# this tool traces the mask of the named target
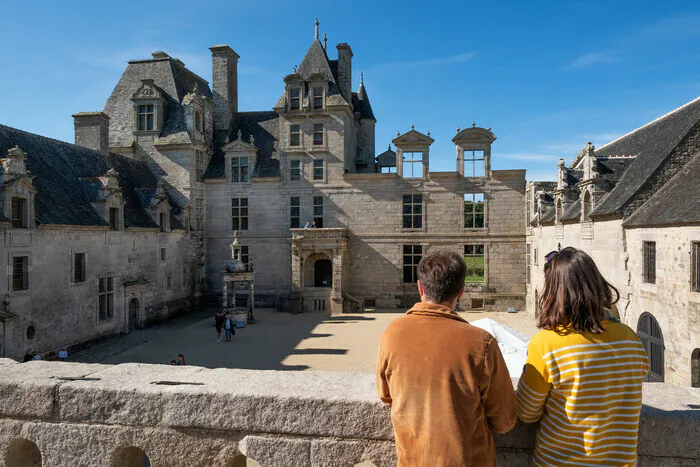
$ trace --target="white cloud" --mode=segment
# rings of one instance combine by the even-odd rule
[[[593,65],[607,63],[612,63],[617,62],[617,59],[605,52],[597,52],[595,53],[589,53],[581,56],[577,58],[566,67],[570,69],[587,67]]]

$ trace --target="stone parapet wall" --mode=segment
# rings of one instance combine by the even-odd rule
[[[292,466],[353,466],[367,461],[379,467],[396,465],[389,409],[376,400],[374,375],[361,373],[257,371],[133,364],[111,366],[39,361],[21,364],[0,359],[0,466],[25,465],[40,451],[42,466],[137,466],[141,451],[146,453],[152,466],[245,466],[247,459],[255,460],[261,467]],[[700,445],[696,443],[700,425],[700,390],[660,384],[645,385],[639,448],[642,466],[688,466],[700,464]],[[510,433],[496,437],[499,466],[526,466],[534,444],[536,426],[519,424]]]

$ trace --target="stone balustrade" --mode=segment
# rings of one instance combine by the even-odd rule
[[[342,239],[348,237],[348,229],[344,228],[316,228],[310,229],[298,228],[290,229],[292,233],[292,239],[299,239],[303,238],[308,239]]]
[[[262,371],[136,364],[102,365],[39,361],[20,364],[0,358],[0,466],[103,466],[110,467],[141,466],[145,455],[153,467],[194,466],[244,466],[252,458],[262,467],[293,466],[395,466],[395,455],[389,410],[377,401],[374,375],[359,373]],[[639,452],[642,466],[700,466],[700,390],[662,384],[647,384],[644,389],[644,407],[640,430]],[[519,424],[510,433],[496,437],[499,466],[525,466],[534,445],[536,426]]]

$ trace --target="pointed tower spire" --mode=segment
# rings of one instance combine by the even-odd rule
[[[364,83],[363,76],[363,72],[361,72],[361,80],[360,85],[363,85]]]
[[[316,18],[315,25],[315,39],[319,39],[319,23],[318,18]]]

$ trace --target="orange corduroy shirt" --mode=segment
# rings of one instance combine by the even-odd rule
[[[483,466],[496,466],[495,449],[491,431],[503,433],[512,429],[516,421],[516,401],[512,383],[497,342],[489,333],[470,324],[450,309],[441,305],[418,303],[403,316],[390,323],[381,338],[377,366],[377,389],[381,400],[391,407],[391,416],[394,429],[399,467],[438,466],[444,467]]]

